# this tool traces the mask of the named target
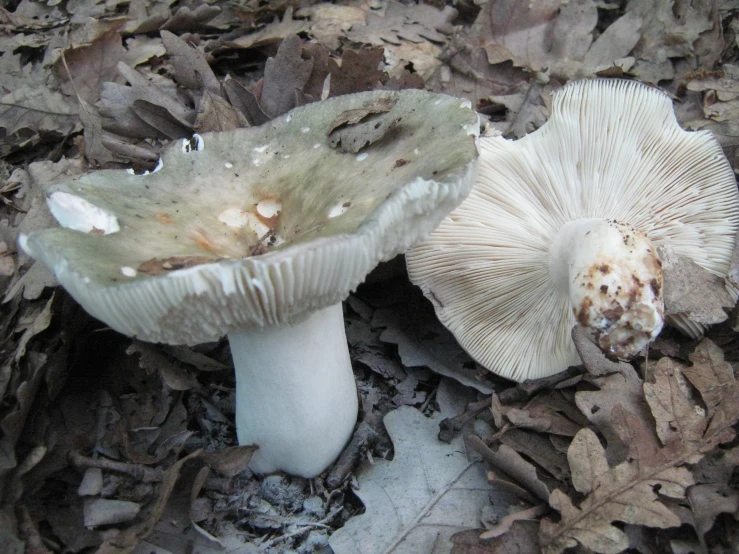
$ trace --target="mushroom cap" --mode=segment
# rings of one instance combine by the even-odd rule
[[[411,281],[419,285],[434,305],[439,319],[450,329],[463,347],[482,365],[504,377],[519,380],[548,376],[580,362],[569,333],[575,322],[568,296],[555,286],[550,275],[549,250],[555,236],[565,223],[584,218],[603,218],[627,224],[644,233],[655,246],[668,242],[674,251],[718,275],[727,275],[739,219],[739,200],[733,172],[711,132],[686,132],[679,127],[669,98],[658,90],[636,82],[600,79],[572,82],[555,93],[550,120],[535,132],[515,142],[500,137],[480,138],[481,156],[477,182],[468,198],[446,218],[427,240],[410,249],[406,256]]]
[[[301,107],[262,126],[209,134],[175,144],[163,154],[159,168],[148,175],[135,175],[123,170],[101,170],[49,188],[49,207],[63,228],[44,229],[21,238],[22,248],[54,270],[58,280],[88,312],[124,334],[155,342],[193,344],[218,339],[230,330],[297,323],[313,311],[342,301],[377,263],[390,258],[424,237],[468,194],[476,176],[478,118],[467,101],[422,91],[377,91],[343,96]]]

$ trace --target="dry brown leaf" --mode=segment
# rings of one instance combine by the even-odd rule
[[[689,394],[683,373],[686,367],[670,358],[662,358],[657,364],[654,371],[654,383],[645,383],[643,387],[646,400],[656,421],[657,434],[664,445],[677,441],[686,447],[698,444],[703,437],[708,421],[705,415],[705,411],[696,404]]]
[[[61,86],[62,92],[68,96],[74,97],[78,95],[83,100],[90,103],[95,103],[100,97],[102,83],[106,81],[114,81],[118,75],[117,64],[123,60],[126,54],[118,28],[113,27],[94,40],[91,44],[69,49],[63,52],[67,68],[60,58],[53,67]]]
[[[119,72],[132,86],[124,86],[110,82],[104,82],[99,106],[101,115],[106,118],[103,125],[106,130],[128,138],[173,138],[169,135],[178,135],[182,129],[190,130],[195,117],[194,112],[165,90],[150,81],[140,73],[122,62],[117,65]],[[151,123],[145,122],[151,117]]]
[[[447,36],[442,31],[450,31],[450,22],[456,17],[457,11],[447,5],[442,11],[428,4],[415,4],[405,5],[394,0],[390,0],[383,14],[375,13],[369,10],[366,14],[366,23],[362,25],[354,25],[347,34],[349,39],[358,43],[382,46],[387,43],[398,45],[405,41],[419,43],[429,40],[440,43],[446,42]]]
[[[80,98],[80,119],[83,125],[84,131],[84,148],[85,156],[91,164],[101,166],[111,162],[115,162],[124,161],[124,159],[117,155],[106,147],[103,142],[103,137],[102,120],[97,110],[91,104]]]
[[[739,419],[739,382],[735,379],[732,365],[724,360],[724,353],[718,346],[708,339],[704,339],[690,356],[693,366],[684,369],[684,374],[688,379],[699,391],[706,406],[710,423],[708,424],[707,435],[715,435],[727,432],[731,433],[730,429]],[[726,440],[731,440],[727,435]]]
[[[190,138],[194,132],[197,119],[195,125],[191,126],[173,116],[169,110],[161,105],[153,103],[143,99],[134,99],[132,105],[127,107],[131,113],[135,114],[136,118],[148,125],[144,129],[149,129],[150,137],[155,137],[161,135],[173,140]]]
[[[302,40],[296,35],[290,35],[282,41],[275,57],[267,60],[265,65],[263,86],[259,102],[264,113],[273,118],[283,114],[295,107],[296,103],[295,90],[302,90],[310,78],[313,67],[313,59],[306,60],[301,57],[302,51]]]
[[[221,90],[219,82],[209,65],[203,53],[197,48],[188,44],[183,40],[165,29],[161,34],[162,39],[175,71],[175,78],[181,85],[194,91],[199,91],[205,89],[216,95],[220,95]]]
[[[258,447],[253,445],[230,446],[229,447],[210,453],[202,453],[201,460],[223,475],[230,478],[234,477],[247,469],[249,461]]]
[[[263,112],[255,95],[237,81],[231,78],[227,78],[224,83],[224,89],[232,106],[242,114],[250,125],[257,126],[269,121],[269,117]]]
[[[328,65],[331,76],[329,97],[333,97],[352,93],[372,90],[376,88],[387,79],[387,75],[382,71],[377,69],[383,55],[383,48],[373,48],[356,51],[348,50],[343,53],[340,66],[334,59],[329,59]]]
[[[550,495],[550,489],[539,477],[535,466],[519,455],[515,450],[504,444],[500,445],[496,450],[491,449],[478,437],[471,435],[466,437],[467,443],[487,461],[506,475],[510,479],[514,481],[537,498],[546,502]]]
[[[284,18],[280,21],[276,16],[273,22],[256,32],[226,42],[225,46],[233,48],[240,48],[245,49],[252,48],[256,48],[279,43],[286,37],[304,32],[310,29],[310,25],[306,20],[293,20],[293,7],[288,7],[285,11]]]
[[[702,542],[706,533],[711,530],[717,517],[722,513],[735,514],[739,513],[739,492],[735,488],[724,485],[706,484],[698,484],[689,488],[687,495],[693,514],[695,529]]]
[[[452,536],[451,539],[454,545],[450,554],[537,554],[541,552],[537,541],[538,523],[533,521],[519,521],[512,522],[511,530],[500,537],[486,540],[481,538],[481,530],[471,530],[463,531]]]
[[[519,429],[512,429],[507,431],[500,437],[500,441],[533,461],[540,466],[550,474],[558,481],[564,481],[569,477],[570,473],[566,457],[564,454],[556,449],[546,435],[538,433],[527,432]]]
[[[310,20],[310,26],[308,32],[318,43],[333,51],[339,50],[342,39],[346,37],[346,33],[355,25],[361,25],[365,23],[365,11],[358,6],[345,6],[328,3],[322,3],[317,5],[300,8],[295,14],[298,18],[306,18]]]
[[[221,7],[204,4],[200,4],[193,10],[184,5],[178,8],[174,15],[161,25],[160,29],[180,33],[195,31],[201,29],[210,21],[217,17],[221,12]]]
[[[160,351],[159,348],[154,345],[140,341],[134,340],[126,350],[126,354],[130,355],[139,354],[139,366],[148,373],[155,372],[159,372],[163,380],[170,389],[175,390],[189,390],[194,389],[198,390],[201,388],[196,379],[186,370],[181,367],[168,356]]]
[[[663,263],[664,277],[664,288],[665,316],[683,314],[692,321],[703,324],[716,324],[724,321],[729,317],[724,308],[730,309],[736,304],[726,289],[724,279],[708,271],[691,260],[678,256],[669,245],[663,245],[657,248],[660,259]]]
[[[63,135],[67,135],[73,132],[79,123],[79,119],[76,104],[66,99],[61,93],[42,87],[22,87],[0,98],[0,129],[5,129],[8,136],[22,129],[29,129],[35,132],[57,132]]]
[[[663,528],[679,526],[680,521],[671,510],[661,503],[655,491],[656,486],[662,493],[669,492],[670,496],[678,498],[685,495],[685,489],[694,482],[688,469],[675,467],[639,467],[629,460],[611,468],[606,461],[605,450],[594,432],[584,428],[574,438],[568,451],[568,458],[573,477],[573,486],[586,497],[577,508],[565,493],[558,489],[551,494],[550,505],[561,513],[561,520],[557,523],[545,518],[541,523],[540,542],[545,553],[558,554],[568,548],[579,544],[596,552],[606,554],[617,553],[629,547],[628,539],[622,531],[613,525],[614,521]]]
[[[204,90],[198,106],[198,112],[193,126],[198,133],[227,131],[249,126],[247,118],[239,111],[234,108],[226,99],[219,95],[213,94],[209,89]]]
[[[565,78],[590,76],[597,71],[611,65],[615,61],[628,55],[640,38],[638,31],[642,21],[639,17],[627,14],[612,24],[615,28],[611,31],[607,30],[593,43],[593,35],[598,19],[597,5],[587,0],[577,0],[564,5],[554,0],[531,3],[523,3],[512,0],[491,0],[483,8],[472,28],[475,44],[484,48],[492,65],[509,60],[519,67],[527,67],[535,71],[548,71],[552,76]]]
[[[655,83],[659,80],[672,78],[674,74],[671,58],[693,57],[696,53],[695,46],[703,34],[720,33],[720,22],[715,21],[715,4],[709,0],[681,3],[678,9],[674,0],[630,0],[626,9],[643,20],[641,31],[641,38],[633,52],[638,61],[632,71],[640,80]],[[712,67],[715,60],[710,54],[695,61],[697,67]]]

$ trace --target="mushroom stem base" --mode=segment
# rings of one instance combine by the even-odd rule
[[[644,234],[624,224],[602,219],[582,219],[569,222],[561,228],[550,248],[550,276],[561,292],[569,296],[574,316],[578,323],[586,329],[603,351],[618,358],[627,359],[640,354],[661,331],[664,318],[664,309],[662,293],[663,277],[661,263],[654,247]]]
[[[236,373],[236,423],[239,445],[256,444],[260,446],[252,458],[249,467],[257,473],[269,473],[278,470],[308,478],[318,475],[337,458],[351,436],[356,422],[358,407],[356,388],[345,333],[342,307],[339,303],[313,313],[308,319],[297,325],[256,330],[233,331],[228,335]]]

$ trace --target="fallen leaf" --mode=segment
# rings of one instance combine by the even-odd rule
[[[258,48],[279,43],[288,36],[295,35],[309,30],[310,26],[306,20],[293,20],[293,9],[291,6],[286,9],[282,20],[276,17],[273,22],[256,32],[227,41],[224,46],[235,48],[240,48],[244,49],[253,48]]]
[[[333,51],[339,50],[341,43],[341,39],[345,38],[347,32],[356,25],[365,24],[365,11],[358,6],[345,6],[327,3],[322,3],[312,6],[302,7],[294,14],[300,18],[306,18],[310,20],[310,26],[308,32],[318,43]]]
[[[264,82],[259,101],[262,110],[271,118],[281,115],[292,109],[296,104],[295,90],[302,90],[310,77],[313,67],[313,59],[304,60],[301,56],[302,52],[302,40],[296,35],[289,35],[282,41],[275,57],[266,61],[264,73]]]
[[[400,44],[405,41],[418,43],[429,40],[440,43],[446,42],[447,35],[439,30],[448,31],[450,22],[456,17],[457,11],[447,5],[442,11],[428,4],[417,4],[405,5],[393,0],[389,0],[383,13],[379,14],[371,11],[366,12],[366,21],[364,25],[354,25],[347,35],[352,42],[381,46],[387,43],[394,44]]]
[[[376,310],[372,323],[373,328],[386,328],[379,337],[383,342],[396,344],[401,360],[406,367],[427,367],[437,373],[451,378],[464,385],[472,387],[484,394],[491,394],[493,390],[489,374],[480,374],[475,363],[456,341],[453,336],[435,317],[432,305],[423,298],[414,295],[409,303]]]
[[[729,430],[739,419],[739,382],[735,379],[732,365],[725,361],[723,353],[719,347],[708,339],[703,339],[690,356],[692,366],[684,369],[685,376],[699,391],[707,408],[709,421],[707,435],[718,434]]]
[[[526,501],[537,499],[547,501],[552,491],[540,477],[535,466],[526,460],[512,448],[504,444],[495,449],[489,447],[478,437],[474,435],[467,436],[468,444],[490,464],[503,473],[505,478],[498,478],[503,481],[513,481],[533,496]]]
[[[686,446],[699,443],[703,437],[708,421],[704,410],[698,406],[689,396],[685,386],[680,386],[684,378],[683,374],[685,367],[681,364],[668,358],[662,358],[656,365],[654,375],[654,383],[644,383],[644,390],[645,398],[656,421],[657,434],[664,445],[677,441]]]
[[[598,19],[596,5],[587,0],[578,0],[563,6],[555,0],[547,0],[533,4],[519,3],[512,0],[493,0],[486,4],[471,29],[475,44],[485,48],[490,65],[511,60],[515,66],[529,68],[535,71],[547,71],[556,78],[587,77],[628,55],[641,37],[638,32],[643,20],[638,15],[626,14],[612,24],[613,30],[607,29],[593,42],[593,35]]]
[[[118,75],[117,64],[123,60],[126,54],[118,28],[113,27],[94,40],[91,44],[69,49],[63,52],[64,61],[60,58],[53,67],[61,86],[62,92],[71,97],[79,97],[86,102],[95,103],[100,97],[101,84],[106,81],[114,81]]]
[[[183,40],[169,31],[163,30],[160,34],[175,71],[175,79],[183,86],[195,91],[206,89],[215,95],[220,95],[220,84],[202,52],[197,48],[188,44]]]
[[[205,89],[198,105],[198,112],[193,126],[198,133],[230,131],[239,128],[249,126],[248,120],[241,112],[236,110],[226,99],[219,95],[214,94],[209,90]]]
[[[448,543],[450,537],[454,532],[477,526],[479,510],[488,503],[489,488],[481,465],[465,455],[461,437],[456,437],[450,445],[437,440],[438,425],[444,416],[438,412],[431,417],[426,417],[415,408],[402,407],[385,415],[384,422],[395,448],[393,461],[377,460],[372,464],[364,462],[357,471],[358,490],[354,491],[365,505],[365,512],[351,519],[330,537],[329,543],[335,554],[374,554],[396,552],[431,552],[433,547]]]
[[[253,454],[259,447],[251,445],[241,445],[239,446],[233,446],[211,453],[203,453],[201,457],[204,463],[210,466],[215,470],[225,476],[231,478],[236,476],[246,470],[249,462]]]
[[[387,79],[387,75],[377,68],[383,56],[383,48],[373,48],[360,50],[347,50],[343,53],[340,66],[334,59],[328,59],[328,66],[331,76],[329,97],[333,97],[352,93],[373,90]]]
[[[663,264],[665,315],[669,316],[683,314],[692,321],[703,324],[713,324],[722,322],[729,318],[724,308],[730,309],[736,304],[726,289],[724,279],[708,271],[691,260],[678,256],[669,245],[660,245],[658,249],[658,254]]]
[[[22,87],[0,98],[0,129],[5,129],[8,136],[22,129],[29,129],[35,132],[48,132],[53,131],[65,135],[72,133],[79,123],[78,113],[73,104],[60,93],[43,87]]]
[[[204,4],[200,4],[193,10],[185,6],[180,6],[173,15],[161,25],[160,29],[181,33],[191,31],[196,31],[206,26],[206,24],[218,16],[221,12],[221,7]]]
[[[638,468],[629,460],[611,468],[606,461],[605,451],[596,434],[591,429],[583,429],[574,438],[568,450],[568,459],[572,472],[574,488],[586,496],[577,508],[567,495],[558,489],[551,493],[550,505],[561,513],[561,520],[557,523],[545,518],[541,523],[540,542],[544,553],[559,553],[578,544],[600,553],[618,553],[627,548],[629,544],[625,533],[613,525],[613,521],[663,528],[679,526],[681,521],[660,501],[654,489],[658,485],[671,490],[671,496],[685,495],[685,489],[694,482],[688,469],[674,467]]]

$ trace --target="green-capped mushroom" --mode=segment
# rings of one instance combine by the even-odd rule
[[[344,96],[305,106],[258,127],[193,137],[166,150],[157,171],[137,176],[121,170],[98,171],[49,188],[49,206],[62,227],[44,230],[20,238],[23,249],[52,268],[58,279],[87,311],[121,333],[154,342],[195,344],[228,335],[237,375],[237,431],[240,444],[259,444],[251,466],[256,472],[284,471],[308,477],[316,476],[335,459],[352,433],[357,413],[357,396],[344,332],[341,302],[379,261],[389,259],[426,235],[466,196],[474,180],[477,163],[477,117],[464,100],[420,91],[381,91]]]

